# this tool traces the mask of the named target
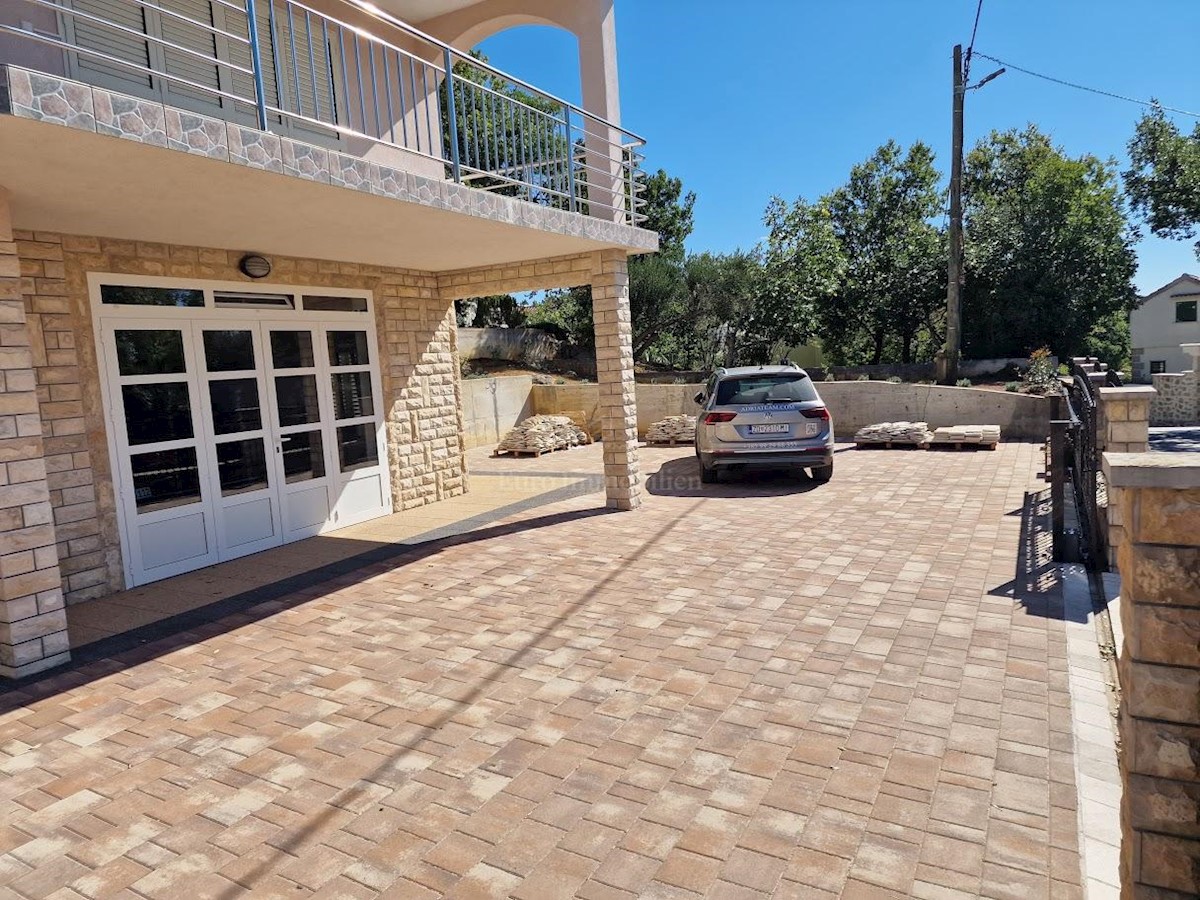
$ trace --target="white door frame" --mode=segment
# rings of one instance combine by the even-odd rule
[[[119,380],[105,340],[106,329],[168,327],[173,323],[189,335],[195,325],[195,342],[200,341],[199,328],[223,324],[231,328],[243,323],[257,332],[262,358],[257,361],[260,388],[273,393],[259,397],[265,414],[272,418],[263,425],[278,435],[268,333],[270,328],[312,329],[319,376],[318,398],[322,408],[322,426],[336,434],[324,342],[327,330],[361,330],[367,332],[378,451],[378,477],[382,492],[381,511],[328,523],[319,531],[327,531],[390,513],[393,508],[386,440],[386,402],[382,392],[381,373],[384,360],[375,322],[373,293],[369,290],[300,285],[132,275],[90,271],[87,275],[94,340],[100,376],[107,447],[114,473],[118,525],[126,587],[147,583],[139,560],[135,560],[133,530],[137,523],[137,510],[126,508],[134,499],[124,496],[132,483],[129,454],[117,395]],[[180,307],[103,304],[101,297],[103,285],[196,290],[203,292],[204,306]],[[213,294],[226,291],[247,294],[292,295],[296,308],[261,307],[247,308],[217,307]],[[195,343],[185,338],[189,355],[187,376],[195,420],[208,419],[208,396],[200,396],[201,371]],[[344,312],[300,309],[304,295],[365,299],[366,311]],[[335,445],[323,438],[327,477],[333,490],[330,504],[335,506],[340,489],[355,479],[354,471],[342,477]],[[281,489],[285,487],[277,447],[267,449],[277,460],[268,467]],[[216,474],[210,479],[202,478],[203,505],[211,505]],[[186,566],[179,571],[188,571],[219,561],[214,559],[199,566]]]

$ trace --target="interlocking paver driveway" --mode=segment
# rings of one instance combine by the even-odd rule
[[[1037,447],[1006,444],[994,453],[842,452],[829,486],[789,480],[699,488],[685,451],[647,453],[650,469],[662,467],[643,510],[604,515],[594,495],[543,508],[305,592],[268,607],[106,662],[96,662],[0,698],[0,894],[23,897],[404,897],[628,898],[1081,896],[1064,634],[1055,596],[1036,571],[1016,578],[1025,492],[1039,490]]]

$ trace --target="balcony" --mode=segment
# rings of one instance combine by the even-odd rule
[[[321,9],[288,0],[11,0],[0,14],[0,66],[89,86],[95,97],[95,132],[139,140],[138,130],[155,130],[157,145],[203,155],[204,123],[216,123],[227,135],[229,160],[388,197],[388,182],[402,186],[390,194],[456,212],[469,212],[536,229],[545,221],[562,234],[643,250],[654,246],[640,228],[642,138],[620,126],[502,72],[362,0],[318,0]],[[132,158],[103,165],[83,138],[63,138],[53,186],[47,170],[45,204],[59,213],[33,217],[33,227],[56,228],[79,211],[68,200],[85,183],[93,204],[113,204],[116,195],[102,196],[101,182],[158,179],[161,184],[206,177],[191,163],[153,161],[144,168]],[[287,198],[279,191],[216,174],[212,189],[262,204],[273,201],[335,219],[339,209],[349,218],[361,213],[337,198]],[[0,169],[0,183],[14,191],[14,209],[30,207],[18,184],[40,166],[48,169],[55,149],[15,128],[9,136],[19,148]],[[165,122],[157,126],[139,120],[139,102],[165,110]],[[194,233],[176,234],[165,218],[154,239],[200,240]],[[242,244],[269,247],[272,241],[243,229]],[[433,249],[421,258],[425,268],[449,267]],[[579,248],[545,245],[538,253],[571,252]],[[280,250],[326,256],[308,245]],[[496,250],[488,259],[507,260],[513,252]],[[186,121],[202,123],[198,132],[187,133]],[[418,260],[387,258],[390,264],[415,264]],[[403,222],[420,231],[420,222],[410,217]],[[365,239],[394,242],[394,234]],[[73,185],[62,172],[77,169]],[[379,253],[358,254],[375,262]]]

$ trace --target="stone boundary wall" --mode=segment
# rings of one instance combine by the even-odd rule
[[[461,360],[484,359],[495,359],[526,362],[537,365],[557,358],[562,341],[545,332],[535,328],[510,328],[494,327],[476,328],[458,327],[459,356]],[[594,360],[590,366],[594,370]]]
[[[1159,392],[1150,407],[1150,422],[1151,426],[1190,425],[1200,425],[1200,372],[1193,371],[1181,373],[1160,373],[1152,376],[1153,387]]]
[[[108,448],[87,280],[89,271],[238,282],[247,280],[238,269],[241,252],[19,230],[15,234],[21,277],[21,291],[28,314],[49,488],[63,585],[69,604],[105,595],[124,587],[113,474]],[[452,303],[439,297],[435,275],[363,264],[297,259],[272,255],[271,284],[363,289],[373,291],[394,506],[397,511],[463,493],[466,480],[461,431],[456,330]]]
[[[839,379],[851,380],[866,374],[872,379],[885,380],[890,377],[899,377],[909,381],[933,379],[935,375],[936,363],[903,363],[851,366],[816,366],[805,369],[817,380],[822,380],[829,372]],[[959,364],[959,376],[966,378],[993,376],[1011,367],[1022,369],[1029,367],[1028,358],[996,358],[979,360],[961,360]],[[1053,363],[1057,367],[1057,358],[1053,358]]]

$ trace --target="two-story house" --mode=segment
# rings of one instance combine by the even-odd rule
[[[0,0],[0,674],[19,677],[59,663],[69,654],[65,606],[467,491],[453,302],[461,297],[588,284],[593,290],[608,504],[629,510],[639,499],[626,257],[656,249],[657,236],[638,227],[639,137],[620,126],[613,0]],[[469,49],[496,31],[528,23],[554,24],[577,35],[583,102],[579,107],[472,59]]]
[[[1133,375],[1136,381],[1149,383],[1154,374],[1188,371],[1193,363],[1180,344],[1200,342],[1200,278],[1186,273],[1142,299],[1130,315],[1130,325]]]

